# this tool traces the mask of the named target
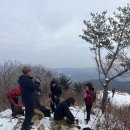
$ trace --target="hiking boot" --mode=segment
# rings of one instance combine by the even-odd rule
[[[32,126],[27,126],[29,127],[24,128],[26,127],[21,128],[21,130],[31,130],[32,128]]]
[[[86,124],[88,124],[89,120],[87,119],[85,119]]]

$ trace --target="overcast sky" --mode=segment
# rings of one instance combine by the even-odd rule
[[[76,67],[80,68],[89,67],[94,67],[95,65],[94,60],[90,51],[89,52],[88,44],[80,38],[78,36],[82,34],[82,30],[84,27],[83,20],[90,20],[90,12],[100,12],[104,10],[108,10],[109,15],[119,6],[123,6],[127,4],[130,0],[0,0],[0,61],[2,62],[8,60],[18,61],[22,63],[41,64],[47,67],[55,68],[58,67]]]

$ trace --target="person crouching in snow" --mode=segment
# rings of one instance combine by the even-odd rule
[[[9,90],[8,89],[7,96],[9,100],[11,105],[12,115],[13,118],[17,118],[15,117],[19,114],[24,115],[24,111],[22,109],[22,105],[19,105],[18,100],[18,96],[20,96],[21,92],[19,86],[18,88],[14,88]]]
[[[95,99],[93,98],[95,98],[93,88],[92,90],[93,86],[91,82],[89,82],[85,84],[86,88],[86,90],[84,94],[84,99],[86,107],[87,114],[87,118],[85,119],[86,121],[87,124],[90,119],[90,115],[92,106]]]
[[[73,97],[69,97],[69,98],[64,101],[63,101],[60,103],[59,104],[56,108],[55,112],[54,113],[54,119],[55,121],[59,121],[60,123],[60,121],[65,123],[74,124],[75,119],[69,108],[72,104],[73,106],[75,102],[75,99]],[[67,120],[64,120],[64,118],[65,116]]]
[[[44,112],[44,117],[50,117],[50,109],[46,108],[45,106],[40,103],[40,97],[41,93],[40,84],[40,80],[39,79],[35,79],[35,81],[34,81],[37,86],[37,90],[35,96],[35,109],[34,114],[36,110],[37,113],[39,110],[39,115],[41,115],[42,116]]]

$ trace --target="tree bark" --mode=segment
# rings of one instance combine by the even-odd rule
[[[101,106],[102,113],[104,113],[107,103],[108,95],[108,86],[109,82],[107,81],[106,80],[103,88],[103,96]]]

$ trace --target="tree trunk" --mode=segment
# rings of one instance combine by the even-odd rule
[[[104,113],[107,103],[108,95],[108,86],[109,82],[107,80],[103,88],[104,89],[103,92],[103,96],[101,106],[102,113]]]

